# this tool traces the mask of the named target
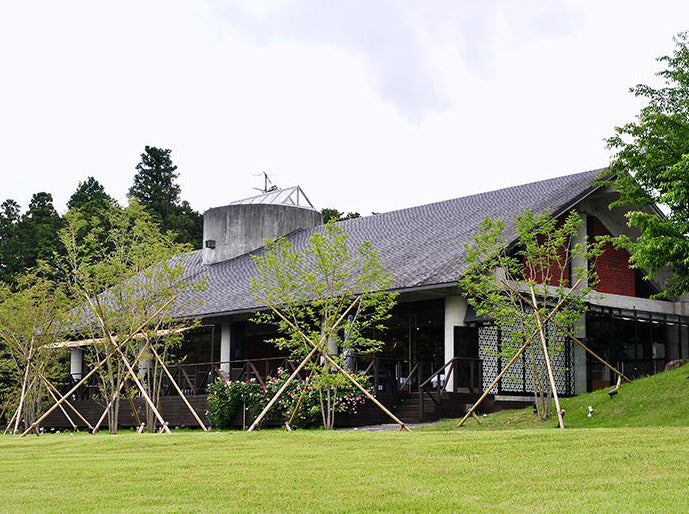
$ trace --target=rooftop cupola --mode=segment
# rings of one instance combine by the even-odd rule
[[[204,213],[203,240],[204,238],[203,264],[213,264],[229,260],[262,247],[266,240],[273,240],[299,229],[309,228],[322,224],[322,215],[311,203],[299,186],[284,189],[274,189],[257,196],[236,201],[222,207],[212,208]]]

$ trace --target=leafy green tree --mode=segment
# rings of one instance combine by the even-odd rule
[[[13,291],[7,286],[0,286],[0,339],[3,352],[11,357],[13,375],[11,382],[4,384],[5,404],[9,398],[13,400],[14,420],[8,430],[16,434],[21,425],[25,429],[32,424],[39,414],[43,401],[48,397],[47,382],[59,375],[63,378],[66,371],[65,366],[59,367],[59,355],[47,346],[53,342],[54,330],[66,305],[67,299],[60,285],[33,270],[22,278],[17,290]]]
[[[134,183],[128,193],[136,199],[157,218],[163,231],[169,230],[174,232],[178,242],[192,244],[194,248],[200,248],[203,232],[202,216],[191,208],[187,201],[181,202],[180,197],[181,189],[176,180],[179,176],[177,166],[173,164],[171,157],[171,150],[147,146],[136,168],[137,172],[134,178]]]
[[[178,294],[197,284],[182,279],[184,260],[180,254],[188,248],[175,242],[173,232],[162,233],[147,211],[133,198],[125,209],[110,209],[105,230],[108,235],[107,244],[102,244],[97,233],[82,230],[89,221],[79,209],[66,215],[67,224],[60,237],[67,250],[64,265],[71,295],[80,303],[80,308],[74,310],[71,326],[79,327],[79,336],[98,340],[91,346],[89,356],[92,363],[101,361],[105,355],[115,351],[115,357],[108,360],[100,370],[101,391],[108,414],[109,431],[114,434],[117,430],[120,399],[126,393],[125,380],[132,378],[124,361],[138,363],[144,389],[155,405],[160,391],[162,371],[153,355],[158,352],[164,362],[171,345],[177,344],[179,337],[172,329],[191,326],[193,322],[176,322],[171,315],[171,307]],[[160,421],[149,404],[147,411],[147,427],[152,431]]]
[[[380,349],[382,342],[371,337],[372,329],[383,330],[383,324],[395,302],[396,294],[388,292],[391,284],[390,274],[383,269],[377,254],[369,242],[364,242],[357,248],[350,248],[347,235],[337,224],[329,223],[320,231],[314,233],[303,250],[298,250],[284,237],[267,245],[264,254],[255,257],[258,275],[252,280],[251,290],[259,303],[273,308],[282,314],[282,318],[268,312],[257,314],[256,321],[275,323],[284,336],[273,341],[281,348],[288,349],[294,358],[301,360],[313,349],[304,336],[312,340],[324,342],[322,350],[343,367],[347,367],[347,360],[355,354],[370,353]],[[324,428],[333,429],[339,389],[343,388],[345,378],[342,374],[334,373],[331,364],[322,359],[309,365],[313,375],[311,383],[318,386]],[[335,330],[331,330],[335,323],[351,307],[345,323]]]
[[[335,222],[358,218],[361,216],[358,212],[354,212],[344,213],[336,209],[324,208],[320,211],[323,217],[323,223]]]
[[[616,128],[614,136],[608,139],[608,145],[615,153],[609,170],[616,175],[614,183],[621,195],[621,203],[638,208],[629,214],[629,224],[641,230],[641,235],[634,241],[624,237],[617,242],[630,248],[634,267],[648,270],[650,276],[654,276],[669,265],[673,273],[666,281],[664,296],[679,296],[689,291],[689,37],[686,32],[676,36],[674,53],[658,58],[664,68],[656,74],[663,80],[663,86],[657,87],[640,84],[630,90],[634,95],[644,99],[646,103],[637,116],[636,120]],[[665,217],[652,208],[661,204],[669,210]]]
[[[528,212],[515,218],[514,234],[510,235],[503,220],[486,219],[481,225],[481,233],[470,243],[465,244],[467,269],[459,283],[461,291],[479,315],[491,320],[499,328],[502,335],[500,356],[510,359],[526,344],[526,364],[529,368],[539,418],[545,419],[551,416],[554,391],[551,386],[545,357],[546,353],[551,362],[563,345],[562,329],[569,332],[586,311],[586,295],[592,291],[596,281],[594,272],[587,269],[587,263],[599,256],[606,238],[592,243],[580,241],[573,244],[581,219],[575,212],[560,221],[548,215],[538,215]],[[541,337],[540,327],[543,322],[545,328]],[[570,284],[570,277],[578,281]]]

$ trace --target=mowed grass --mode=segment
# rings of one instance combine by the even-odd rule
[[[561,406],[565,411],[564,422],[567,428],[610,428],[633,427],[674,426],[689,426],[689,363],[679,368],[622,384],[617,393],[611,398],[608,393],[611,388],[561,400]],[[504,411],[480,417],[480,424],[470,417],[460,430],[495,430],[532,429],[558,426],[556,417],[546,421],[540,421],[530,408],[526,409]],[[456,430],[457,420],[449,420],[424,430]],[[592,416],[588,416],[590,405],[593,409]]]
[[[581,512],[686,512],[689,502],[689,427],[647,427],[603,429],[426,432],[300,431],[289,433],[274,429],[250,434],[243,432],[179,432],[168,435],[140,435],[129,433],[118,435],[57,434],[23,438],[9,436],[0,438],[0,512],[75,512],[79,511],[176,512],[230,511],[235,512],[510,512],[563,510]]]
[[[52,434],[22,438],[15,436],[0,437],[0,512],[210,512],[553,512],[688,512],[689,501],[689,365],[679,369],[623,385],[612,401],[604,391],[564,400],[566,431],[555,429],[556,421],[539,422],[529,409],[488,415],[478,425],[472,418],[460,429],[456,419],[406,432],[338,431],[334,432],[265,430],[257,433],[181,431],[168,435],[140,435],[125,431],[118,435]],[[587,417],[588,404],[594,407],[593,417]]]

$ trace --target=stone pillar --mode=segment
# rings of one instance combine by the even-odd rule
[[[71,347],[70,350],[70,374],[75,381],[80,381],[83,377],[83,350],[78,347]]]
[[[573,366],[574,380],[574,394],[578,395],[587,392],[587,352],[579,345],[573,341],[569,341],[573,349],[573,358],[571,364]],[[588,277],[588,264],[582,255],[573,255],[571,263],[571,285],[574,285],[578,279],[575,275],[576,270],[582,270],[584,273],[584,278],[578,289],[582,289],[587,287]],[[582,221],[577,229],[577,233],[570,245],[572,247],[577,244],[584,244],[587,240],[588,231],[587,222],[587,214],[582,212],[577,212]],[[586,319],[583,315],[580,320],[575,324],[573,333],[580,341],[585,342],[586,334]]]
[[[466,315],[467,303],[463,297],[457,296],[447,296],[445,299],[444,322],[444,364],[455,357],[454,338],[454,326],[464,326],[464,320]],[[445,388],[453,392],[454,388],[449,386],[451,381],[454,383],[454,377],[450,377],[446,372]]]
[[[572,362],[574,377],[574,394],[579,395],[587,392],[587,352],[580,345],[575,342],[570,340],[568,343],[572,345],[573,351],[573,357]],[[586,333],[586,320],[584,315],[574,327],[573,334],[581,341],[585,343]]]
[[[220,358],[220,370],[225,374],[226,378],[230,379],[231,343],[232,323],[223,323],[221,326]]]

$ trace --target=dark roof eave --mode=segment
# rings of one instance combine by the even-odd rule
[[[267,306],[255,306],[257,307],[225,311],[210,312],[196,315],[181,316],[175,319],[182,320],[186,320],[212,318],[216,318],[248,314],[264,310],[267,310]],[[393,289],[388,291],[401,294],[429,290],[436,290],[446,288],[458,287],[458,281],[441,283]]]

